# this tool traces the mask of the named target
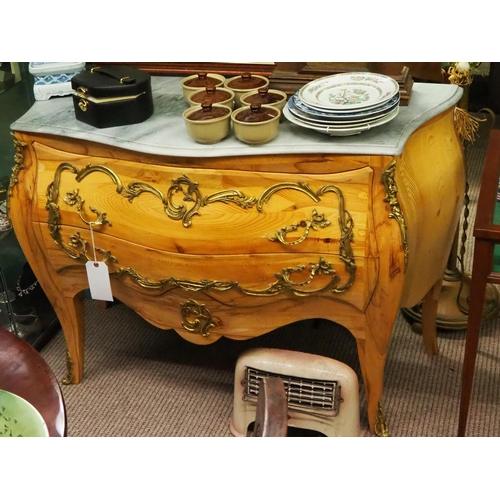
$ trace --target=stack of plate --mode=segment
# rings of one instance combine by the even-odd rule
[[[283,110],[284,116],[294,124],[333,136],[343,136],[354,135],[389,122],[396,117],[399,111],[399,85],[393,78],[375,73],[354,72],[334,75],[321,78],[308,83],[291,96]]]

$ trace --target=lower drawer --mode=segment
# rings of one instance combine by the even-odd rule
[[[375,286],[378,260],[374,259],[348,258],[332,254],[322,254],[192,255],[176,254],[145,247],[104,235],[95,240],[97,260],[105,260],[109,268],[113,293],[117,282],[147,297],[159,297],[180,291],[212,297],[216,301],[229,307],[251,307],[292,297],[303,298],[323,296],[347,303],[360,310],[364,309]],[[59,246],[51,236],[47,225],[41,223],[36,232],[41,235],[44,251],[54,271],[60,278],[67,294],[72,295],[80,289],[88,288],[84,263],[93,259],[92,237],[87,230],[75,232],[74,228],[60,227]]]

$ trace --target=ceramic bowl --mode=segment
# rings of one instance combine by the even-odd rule
[[[2,416],[0,430],[0,437],[48,437],[49,435],[47,426],[43,418],[35,407],[23,398],[5,390],[0,390],[0,411]]]
[[[210,86],[206,88],[193,93],[188,97],[188,101],[191,107],[200,106],[204,103],[210,102],[212,104],[219,104],[227,106],[231,108],[231,111],[234,107],[234,92],[231,90],[226,88]]]
[[[198,106],[189,108],[183,112],[183,117],[188,135],[197,142],[203,144],[213,144],[218,142],[227,136],[230,130],[231,120],[231,108],[227,106],[216,104],[212,104],[208,102]]]
[[[279,129],[279,121],[281,112],[273,106],[256,104],[255,105],[242,107],[233,111],[231,118],[233,125],[234,135],[241,141],[253,145],[265,144],[273,139],[277,136]]]
[[[244,74],[242,75],[233,77],[226,80],[225,79],[224,86],[230,89],[235,93],[235,108],[242,106],[241,100],[241,96],[249,92],[260,88],[269,86],[269,80],[265,77],[260,75]]]
[[[225,81],[225,76],[213,73],[199,73],[197,74],[188,76],[181,80],[181,84],[183,91],[184,98],[187,104],[189,104],[188,98],[192,94],[199,91],[204,89],[208,86],[212,86],[219,87],[223,86]]]
[[[248,106],[254,104],[268,105],[278,108],[281,113],[286,103],[287,103],[288,97],[286,93],[282,91],[274,89],[269,89],[267,86],[247,93],[241,96],[240,101],[243,106]],[[280,120],[284,120],[283,114],[281,114]]]

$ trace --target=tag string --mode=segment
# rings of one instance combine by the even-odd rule
[[[90,227],[90,232],[92,244],[92,246],[94,257],[94,262],[97,262],[95,245],[94,240],[94,235],[92,227],[92,222],[89,223]]]

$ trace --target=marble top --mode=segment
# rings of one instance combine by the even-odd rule
[[[409,106],[401,106],[398,116],[388,123],[353,136],[343,137],[334,137],[312,130],[303,128],[286,120],[281,123],[278,136],[266,145],[250,146],[239,141],[232,133],[222,141],[213,145],[198,144],[187,135],[182,115],[187,106],[183,100],[180,77],[152,77],[154,113],[147,121],[138,124],[101,129],[93,127],[75,119],[72,97],[54,97],[46,101],[38,101],[19,119],[10,126],[13,131],[29,132],[81,139],[118,147],[138,152],[163,155],[190,157],[207,157],[243,155],[321,153],[328,154],[395,155],[401,153],[409,136],[422,124],[458,102],[463,92],[461,87],[449,84],[414,83]]]

